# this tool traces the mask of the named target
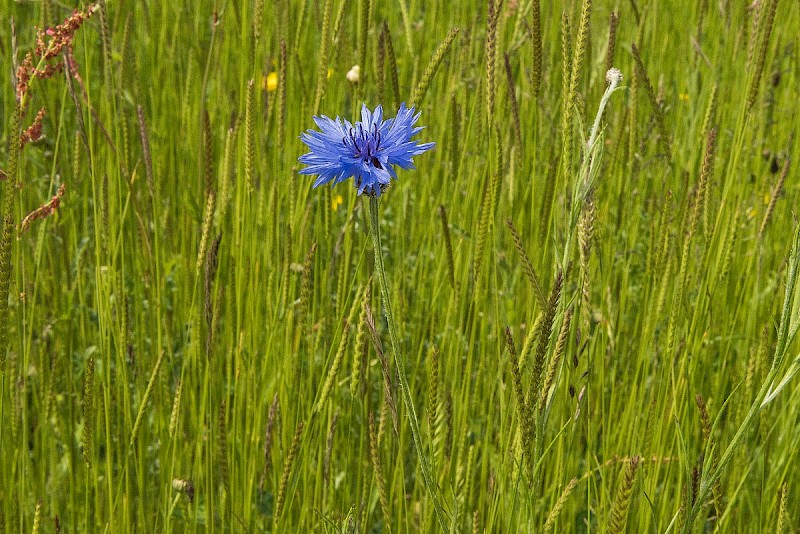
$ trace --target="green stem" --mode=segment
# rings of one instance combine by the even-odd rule
[[[384,312],[388,325],[393,355],[400,382],[402,395],[410,425],[414,443],[425,485],[433,501],[439,527],[444,531],[449,531],[447,514],[444,508],[438,487],[431,474],[427,459],[424,452],[416,412],[407,379],[403,360],[400,349],[400,345],[392,312],[389,290],[384,267],[382,253],[379,220],[379,200],[377,196],[370,195],[369,200],[370,224],[370,233],[372,238],[375,261],[375,269],[377,273],[380,286]]]

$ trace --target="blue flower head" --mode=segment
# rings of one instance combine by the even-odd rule
[[[395,165],[403,169],[415,169],[411,158],[433,148],[436,143],[420,143],[411,139],[424,128],[414,126],[419,117],[412,106],[409,110],[403,102],[395,118],[383,120],[383,111],[380,105],[372,112],[363,104],[361,114],[361,120],[354,124],[338,117],[334,120],[326,116],[314,117],[315,122],[321,131],[309,130],[301,135],[301,140],[309,147],[310,152],[300,157],[299,161],[307,165],[299,174],[318,175],[313,188],[333,181],[334,185],[353,176],[359,195],[365,191],[371,195],[379,196],[391,178],[397,178]]]

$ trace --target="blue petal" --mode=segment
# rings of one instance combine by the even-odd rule
[[[353,124],[339,117],[332,119],[326,116],[314,116],[314,122],[320,130],[309,130],[300,135],[300,140],[309,147],[309,152],[299,157],[298,161],[307,166],[298,172],[305,175],[317,175],[313,187],[332,182],[334,185],[352,177],[359,194],[366,192],[378,196],[393,177],[397,178],[395,166],[405,169],[414,169],[413,156],[421,154],[435,147],[435,143],[421,143],[411,139],[424,128],[414,126],[421,115],[402,103],[395,118],[383,120],[383,108],[379,104],[373,112],[364,104],[361,109],[361,120]]]

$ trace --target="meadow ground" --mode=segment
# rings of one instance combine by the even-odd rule
[[[0,206],[0,532],[437,532],[666,532],[796,532],[800,527],[800,359],[797,219],[800,107],[800,5],[796,1],[534,0],[225,0],[86,3],[0,0],[1,115]],[[307,151],[299,137],[319,114],[357,119],[362,101],[392,117],[404,101],[421,111],[419,140],[438,144],[380,195],[381,250],[394,322],[387,321],[370,230],[370,201],[349,182],[315,189],[296,159]]]

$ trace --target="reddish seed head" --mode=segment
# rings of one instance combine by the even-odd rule
[[[84,11],[75,11],[59,25],[45,30],[37,30],[36,46],[33,54],[29,53],[17,71],[17,99],[22,100],[27,94],[30,87],[30,81],[34,78],[48,78],[61,71],[63,67],[58,63],[46,63],[61,55],[64,50],[71,48],[75,33],[88,18],[100,8],[97,4],[93,4]],[[45,63],[40,68],[34,67],[33,56]]]
[[[53,214],[58,208],[60,206],[61,200],[65,192],[65,185],[61,184],[57,192],[50,201],[28,214],[23,220],[20,225],[20,234],[25,232],[35,220],[42,219]]]
[[[46,35],[53,38],[41,56],[45,60],[51,59],[58,56],[65,47],[70,47],[76,30],[97,10],[98,5],[91,5],[85,12],[77,10],[63,22],[54,28],[48,28],[45,32]]]
[[[26,144],[30,142],[36,142],[41,138],[42,132],[42,121],[45,114],[45,109],[41,108],[37,114],[33,122],[22,134],[20,138],[20,150]]]
[[[16,90],[18,99],[21,99],[23,95],[27,92],[34,70],[33,63],[33,55],[29,52],[18,67],[16,79],[17,79],[17,85]]]

